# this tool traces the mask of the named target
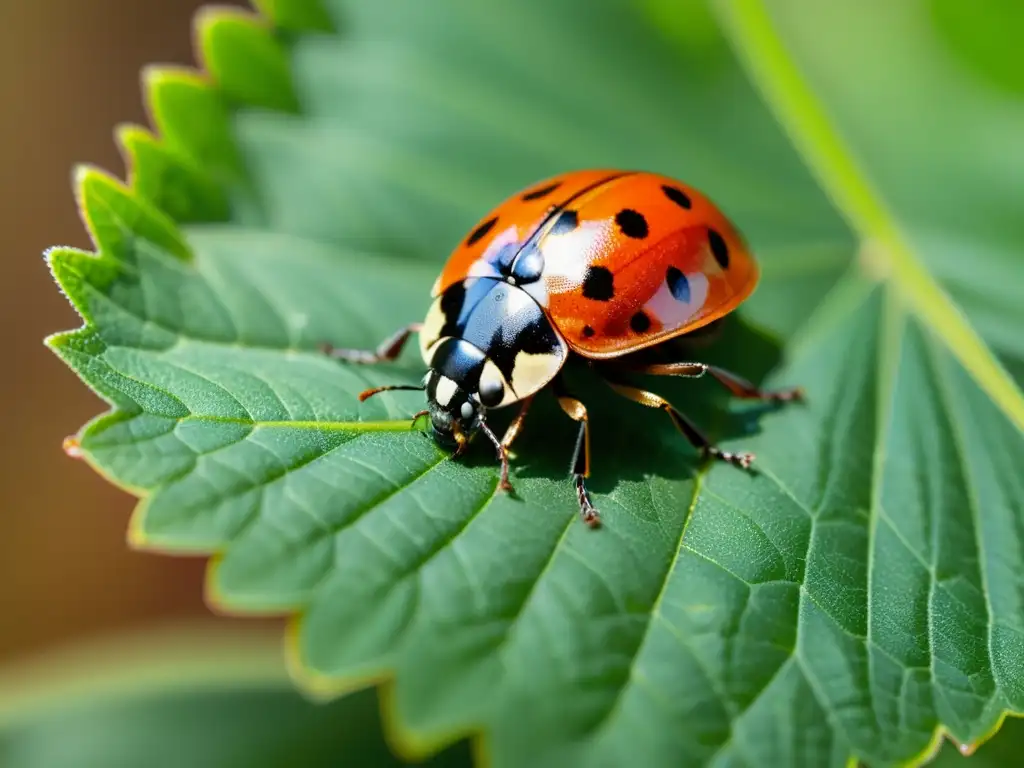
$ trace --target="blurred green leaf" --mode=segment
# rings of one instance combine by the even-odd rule
[[[984,382],[991,377],[963,334],[946,333],[958,324],[961,311],[1020,382],[1024,380],[1024,308],[1019,287],[1024,283],[1024,218],[1020,214],[1024,159],[1020,137],[1024,122],[1024,99],[985,87],[956,54],[926,0],[892,3],[887,0],[845,0],[827,4],[809,0],[715,0],[754,75],[764,86],[828,190],[843,206],[866,241],[881,244],[911,301]],[[960,35],[969,36],[979,26],[1003,26],[1005,31],[1021,28],[1024,17],[994,0],[962,5],[962,14],[973,20],[956,25]],[[780,48],[812,92],[824,124],[806,114],[807,103],[789,103],[794,92],[770,51]],[[1024,424],[1019,387],[1012,391],[986,386],[1020,426]],[[824,148],[841,142],[854,168],[836,162]],[[928,277],[927,269],[953,301],[955,308],[941,296],[929,296]],[[1024,70],[1016,44],[1004,71]],[[985,45],[992,52],[1006,47],[1006,43],[989,36]]]
[[[390,705],[405,750],[420,755],[479,728],[494,765],[844,765],[851,755],[873,766],[918,760],[933,746],[939,725],[966,744],[988,733],[1006,708],[1024,712],[1024,532],[1021,528],[1024,397],[1004,368],[1021,361],[1019,285],[1021,159],[1010,139],[1024,124],[1014,104],[973,88],[939,49],[925,3],[723,0],[714,7],[742,60],[792,138],[780,129],[738,63],[665,27],[665,9],[613,0],[529,0],[493,9],[472,0],[325,2],[337,35],[328,35],[310,4],[275,0],[268,11],[310,29],[284,45],[299,112],[232,108],[232,98],[285,106],[285,95],[160,71],[150,78],[150,98],[167,145],[158,166],[181,189],[219,183],[232,206],[230,219],[214,224],[216,199],[168,208],[161,185],[139,177],[128,191],[91,171],[80,175],[80,199],[100,255],[52,250],[53,274],[87,321],[84,329],[52,338],[51,346],[116,408],[80,433],[86,458],[113,481],[146,496],[132,524],[135,543],[164,550],[216,552],[210,595],[233,612],[296,611],[291,645],[309,686],[328,693],[395,675]],[[407,393],[359,404],[354,395],[368,385],[419,378],[422,366],[411,353],[397,365],[366,369],[334,365],[315,352],[320,341],[367,348],[398,326],[422,317],[433,277],[451,248],[489,206],[540,177],[583,166],[649,167],[704,188],[738,223],[764,264],[763,284],[709,356],[755,378],[806,387],[809,405],[764,413],[724,408],[707,382],[654,384],[733,446],[756,450],[758,473],[702,466],[662,418],[579,383],[595,421],[594,489],[607,526],[597,534],[580,525],[565,470],[574,433],[548,402],[530,417],[513,469],[519,499],[495,494],[496,466],[484,446],[455,463],[407,424],[422,402]],[[221,50],[202,54],[246,83]],[[259,50],[254,41],[232,39],[233,51]],[[939,86],[954,88],[958,101],[938,99]]]
[[[117,638],[71,654],[51,654],[34,662],[30,669],[0,670],[0,765],[4,768],[186,768],[305,768],[378,767],[407,765],[391,754],[382,732],[376,695],[371,689],[321,705],[303,698],[289,685],[275,643],[222,632],[177,630],[143,638]],[[456,745],[423,765],[451,768],[472,765],[466,744]]]
[[[974,75],[984,80],[986,84],[1000,88],[1019,97],[1024,95],[1024,66],[1019,51],[1020,40],[1024,33],[1024,6],[1016,0],[983,0],[969,4],[951,0],[930,0],[931,14],[942,39]]]

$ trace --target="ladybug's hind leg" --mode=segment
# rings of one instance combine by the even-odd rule
[[[568,416],[579,423],[580,427],[571,465],[571,472],[582,519],[589,527],[600,528],[600,516],[593,504],[585,482],[590,473],[590,447],[589,420],[586,407],[577,399],[570,395],[566,389],[561,377],[555,378],[554,391],[559,405]]]
[[[422,323],[415,323],[402,328],[380,343],[376,350],[352,349],[335,347],[329,344],[321,344],[321,351],[330,357],[352,363],[363,364],[373,364],[397,359],[411,335],[420,331],[422,327]]]
[[[669,402],[656,394],[605,377],[606,383],[619,394],[642,405],[663,410],[667,413],[676,427],[688,440],[693,446],[707,455],[745,469],[749,467],[754,458],[754,454],[745,452],[735,453],[723,450],[712,444],[703,432]]]
[[[804,396],[803,390],[799,387],[776,390],[762,390],[743,378],[724,369],[709,365],[706,372],[711,375],[737,398],[770,402],[783,402],[803,400]]]

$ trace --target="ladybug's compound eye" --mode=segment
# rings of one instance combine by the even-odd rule
[[[472,419],[476,410],[472,403],[468,401],[463,402],[461,406],[460,412],[462,419],[467,421]]]
[[[497,377],[491,378],[483,377],[480,382],[478,394],[481,402],[484,406],[493,408],[498,406],[504,398],[504,385]]]

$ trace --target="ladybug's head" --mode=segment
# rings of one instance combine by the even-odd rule
[[[440,445],[455,449],[456,454],[461,453],[478,430],[482,428],[493,442],[497,441],[484,422],[485,407],[481,404],[478,393],[469,393],[454,381],[431,368],[420,386],[404,385],[389,385],[366,390],[358,398],[363,401],[381,392],[395,390],[414,390],[426,392],[428,408],[416,414],[414,421],[421,416],[430,415],[432,438]]]
[[[457,453],[461,452],[469,441],[482,425],[484,409],[475,393],[469,393],[452,380],[434,370],[430,370],[425,378],[424,382],[433,439],[440,445],[451,448],[455,447]]]
[[[461,454],[478,431],[483,431],[491,443],[501,451],[500,443],[486,423],[485,415],[488,408],[501,406],[506,389],[498,374],[472,369],[477,361],[462,348],[466,342],[457,341],[454,345],[442,343],[428,371],[419,386],[407,385],[389,385],[364,391],[360,396],[361,401],[380,392],[391,390],[416,390],[426,392],[427,408],[415,415],[414,422],[421,416],[430,416],[430,433],[438,445],[454,449],[456,455]]]

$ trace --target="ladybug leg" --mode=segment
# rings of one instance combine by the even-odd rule
[[[735,396],[741,399],[749,399],[773,402],[783,402],[803,399],[803,391],[799,388],[794,388],[775,391],[762,390],[743,378],[719,367],[700,363],[682,362],[681,363],[655,364],[630,368],[635,372],[656,375],[699,377],[709,373]]]
[[[524,400],[519,412],[509,425],[503,438],[499,441],[491,429],[487,426],[486,422],[481,422],[481,429],[496,448],[499,461],[501,462],[501,474],[498,489],[507,492],[512,492],[513,488],[509,480],[510,466],[508,456],[508,449],[520,431],[533,398],[532,396]]]
[[[693,446],[707,455],[745,469],[749,467],[755,457],[752,453],[743,452],[735,453],[723,450],[712,444],[703,432],[665,399],[653,393],[605,378],[606,383],[619,394],[642,405],[663,410],[667,413],[675,426],[688,440]]]
[[[533,400],[533,395],[524,400],[518,413],[509,425],[500,443],[502,451],[505,457],[505,468],[503,488],[506,490],[512,490],[507,478],[507,454],[509,449],[521,430],[522,426]]]
[[[422,323],[414,323],[399,330],[380,343],[376,350],[372,351],[358,349],[338,348],[326,343],[321,345],[320,349],[325,354],[333,358],[356,364],[373,364],[397,359],[409,338],[412,334],[421,331]]]
[[[665,364],[644,364],[625,366],[621,367],[632,372],[654,375],[676,376],[681,377],[700,378],[710,371],[710,366],[696,362],[678,362]]]
[[[799,401],[804,399],[804,391],[798,387],[772,391],[762,390],[743,378],[724,369],[708,365],[707,372],[728,389],[736,398],[778,402]]]
[[[589,420],[586,407],[577,399],[569,395],[560,377],[555,380],[554,388],[558,404],[568,416],[579,423],[580,427],[571,465],[571,472],[582,519],[590,528],[598,528],[601,524],[600,516],[592,501],[584,481],[590,474],[590,445]]]

